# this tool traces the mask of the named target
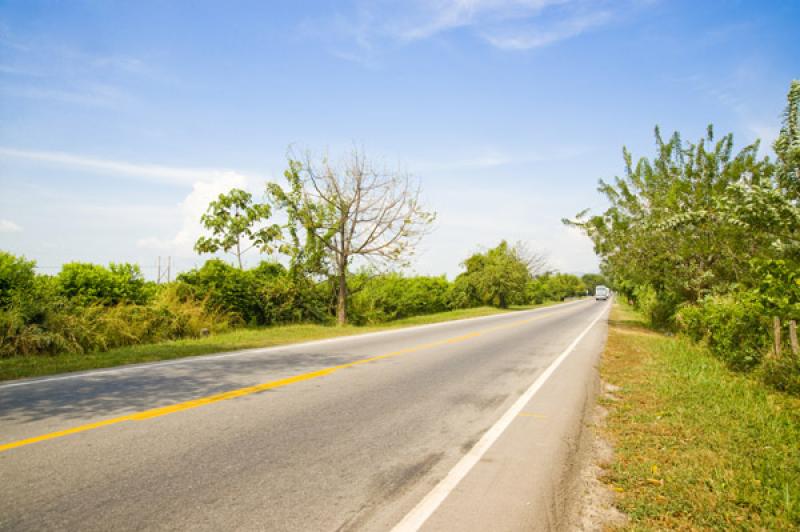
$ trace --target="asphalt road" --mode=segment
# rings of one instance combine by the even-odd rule
[[[11,383],[0,385],[0,530],[387,530],[397,526],[435,530],[500,530],[561,528],[568,496],[567,473],[596,375],[594,364],[605,340],[607,303],[584,300],[553,307],[348,338]],[[453,469],[461,469],[463,478],[450,487]]]

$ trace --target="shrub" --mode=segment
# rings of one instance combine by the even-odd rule
[[[549,301],[560,301],[568,297],[585,295],[587,289],[585,284],[581,279],[574,275],[561,273],[546,273],[532,279],[526,284],[525,297],[528,303],[539,304]]]
[[[218,259],[207,260],[201,268],[192,270],[177,277],[179,281],[192,287],[196,296],[205,302],[210,309],[217,309],[227,313],[235,314],[243,322],[254,325],[267,323],[264,317],[257,278],[251,271],[238,269]]]
[[[784,351],[783,357],[778,358],[770,357],[764,360],[763,366],[759,370],[762,379],[765,383],[774,388],[788,393],[800,396],[800,357]]]
[[[530,278],[528,266],[522,257],[519,248],[510,247],[506,241],[502,241],[497,247],[488,250],[484,253],[475,253],[464,261],[465,272],[461,273],[456,280],[463,294],[469,296],[469,307],[474,303],[506,308],[510,305],[520,304],[524,303],[526,284]]]
[[[122,302],[143,304],[147,301],[153,290],[144,279],[138,265],[123,263],[111,263],[108,268],[99,265],[88,263],[73,262],[64,265],[57,277],[62,293],[79,304],[86,305],[98,304],[115,305]]]
[[[332,316],[327,310],[325,302],[324,293],[319,291],[312,282],[306,279],[296,279],[286,273],[280,275],[260,280],[260,296],[262,312],[265,323],[271,324],[282,323],[292,323],[308,321],[323,322],[331,320]]]
[[[352,283],[355,289],[351,301],[350,318],[355,323],[379,323],[417,315],[441,312],[450,308],[451,296],[450,284],[444,276],[438,277],[405,277],[399,274],[386,274],[367,279],[356,280]]]
[[[113,264],[108,268],[90,264],[74,263],[65,265],[58,277],[35,275],[32,262],[0,252],[0,285],[3,289],[0,307],[0,357],[100,351],[116,347],[199,335],[201,330],[220,331],[227,327],[231,318],[224,313],[208,307],[190,291],[176,283],[159,286],[144,281],[137,265]]]
[[[33,261],[28,261],[23,257],[17,257],[5,251],[0,251],[0,308],[6,308],[11,302],[13,292],[29,290],[35,278],[35,274],[34,270],[35,264]]]
[[[474,286],[466,276],[458,276],[450,286],[447,297],[448,307],[451,309],[472,308],[481,305],[481,301],[477,294]]]
[[[662,329],[670,329],[674,327],[674,320],[678,305],[673,295],[663,291],[659,292],[649,285],[639,285],[633,291],[633,295],[637,308],[646,318],[652,327]]]
[[[279,323],[307,321],[325,321],[328,316],[322,292],[317,289],[312,282],[306,279],[296,279],[289,274],[283,266],[277,263],[263,262],[255,268],[248,270],[240,270],[216,258],[206,262],[202,267],[180,275],[179,281],[190,288],[198,298],[204,300],[210,309],[218,309],[230,314],[235,314],[241,322],[251,325],[269,325]]]
[[[763,306],[751,292],[740,292],[721,296],[708,296],[696,305],[687,305],[681,308],[677,315],[677,322],[687,334],[696,340],[704,339],[712,352],[734,369],[741,370],[751,369],[759,363],[768,347],[767,323],[765,323]]]
[[[216,333],[226,329],[231,319],[225,314],[208,309],[202,302],[182,294],[179,287],[173,284],[160,289],[150,304],[146,305],[123,303],[112,306],[96,303],[87,305],[75,303],[45,290],[39,292],[40,298],[31,298],[25,302],[19,299],[9,308],[0,311],[0,357],[102,351],[116,347],[175,339],[190,336],[198,336],[203,328]]]

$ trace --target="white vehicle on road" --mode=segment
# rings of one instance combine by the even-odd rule
[[[610,289],[607,287],[602,285],[598,285],[595,290],[595,300],[607,300],[610,295]]]

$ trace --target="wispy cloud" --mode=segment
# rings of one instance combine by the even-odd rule
[[[614,21],[615,15],[637,0],[624,0],[613,5],[608,0],[446,0],[424,1],[420,0],[402,3],[386,2],[356,3],[351,12],[339,12],[332,18],[305,24],[304,34],[322,36],[329,41],[331,52],[341,58],[373,66],[382,48],[392,45],[401,45],[442,36],[455,31],[466,32],[494,47],[504,50],[524,50],[543,47],[571,38]]]
[[[128,94],[115,87],[104,85],[90,85],[75,89],[46,88],[34,86],[23,85],[21,86],[6,86],[0,87],[0,94],[11,97],[18,97],[31,99],[52,101],[96,107],[117,107],[129,103],[132,99]]]
[[[38,77],[44,76],[43,72],[27,67],[23,67],[15,65],[1,64],[0,67],[0,74],[11,76]]]
[[[17,98],[33,99],[72,105],[112,108],[120,108],[132,103],[135,97],[125,88],[129,80],[137,78],[155,79],[164,81],[169,78],[144,59],[124,54],[91,52],[59,42],[52,42],[46,38],[27,42],[17,39],[6,29],[0,27],[0,51],[4,60],[0,67],[0,95],[6,99]]]
[[[550,7],[574,3],[575,0],[445,0],[436,2],[422,2],[417,4],[417,9],[398,19],[389,26],[399,37],[410,40],[425,39],[441,33],[460,28],[471,27],[479,27],[489,24],[497,24],[535,17]]]
[[[0,147],[0,158],[11,158],[28,160],[47,164],[68,166],[82,168],[97,173],[101,173],[128,176],[167,184],[192,185],[199,181],[214,181],[228,179],[231,175],[241,176],[246,182],[248,177],[238,172],[228,169],[193,168],[179,167],[114,160],[102,159],[84,155],[53,151],[26,150],[9,147]]]
[[[521,29],[502,30],[484,33],[483,37],[495,47],[507,50],[527,50],[547,46],[579,35],[589,30],[603,25],[612,20],[612,14],[607,11],[596,11],[572,16],[558,21],[549,27],[545,26],[532,26]]]
[[[0,219],[0,233],[14,233],[21,232],[23,228],[14,222],[6,219]]]
[[[162,251],[185,257],[194,256],[193,247],[195,241],[203,232],[200,222],[200,218],[210,202],[220,194],[228,191],[232,188],[254,188],[258,180],[246,174],[232,169],[192,168],[103,159],[73,153],[17,149],[9,147],[0,147],[0,159],[20,159],[42,164],[79,168],[106,175],[120,175],[163,184],[184,186],[189,187],[189,191],[183,200],[176,205],[175,209],[179,214],[180,223],[177,229],[173,227],[171,234],[149,236],[139,239],[136,243],[138,248]],[[12,232],[17,225],[6,220],[0,220],[0,232]],[[141,211],[141,207],[137,207],[137,212]]]
[[[419,172],[432,172],[464,170],[480,170],[497,168],[514,165],[528,165],[536,163],[549,162],[570,159],[586,154],[589,150],[585,147],[575,146],[563,146],[559,147],[550,147],[545,151],[520,150],[514,151],[490,147],[479,149],[475,149],[468,153],[454,154],[449,157],[440,157],[435,160],[415,160],[413,166]]]

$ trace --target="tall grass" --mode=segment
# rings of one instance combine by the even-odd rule
[[[193,298],[182,296],[177,285],[167,285],[147,304],[122,303],[110,306],[97,303],[78,305],[67,300],[59,299],[44,302],[44,308],[32,309],[23,305],[13,305],[0,312],[0,357],[103,351],[117,347],[164,341],[186,337],[197,337],[205,330],[209,332],[222,332],[231,325],[231,319],[225,314]]]

